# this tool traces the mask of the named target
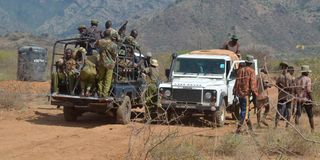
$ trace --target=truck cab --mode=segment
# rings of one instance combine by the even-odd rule
[[[193,51],[187,54],[177,55],[173,54],[170,68],[166,72],[168,82],[162,83],[159,86],[159,93],[161,96],[161,106],[167,111],[168,119],[171,119],[175,117],[182,117],[174,115],[175,114],[186,116],[191,116],[197,113],[209,118],[219,126],[223,126],[227,110],[234,112],[236,116],[239,111],[234,104],[233,88],[235,84],[236,76],[236,71],[240,63],[245,61],[239,59],[235,53],[227,50],[213,49],[215,50],[203,50]],[[255,60],[254,67],[257,72],[257,60]]]

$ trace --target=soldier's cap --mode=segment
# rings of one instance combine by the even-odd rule
[[[239,40],[239,37],[237,35],[233,35],[229,38],[232,40]]]
[[[282,66],[289,67],[289,66],[288,62],[284,61],[280,62],[279,66]]]
[[[310,73],[312,72],[312,69],[311,71],[309,65],[302,65],[301,68],[301,72],[305,72]]]
[[[79,25],[78,30],[82,29],[86,29],[85,25],[81,25],[83,24]]]
[[[91,25],[98,25],[98,23],[99,23],[97,19],[92,19],[91,21]]]
[[[251,55],[246,55],[245,59],[244,59],[246,63],[253,63],[254,61],[254,57]]]
[[[158,61],[155,59],[151,59],[150,64],[153,66],[157,67],[158,65]]]

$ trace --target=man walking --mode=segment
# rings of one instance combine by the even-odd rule
[[[292,95],[289,95],[293,93],[293,86],[294,88],[293,80],[292,76],[288,72],[288,63],[284,62],[281,62],[280,65],[282,72],[279,76],[276,81],[276,84],[278,88],[278,102],[276,115],[275,122],[275,128],[277,128],[280,117],[280,115],[284,116],[285,118],[288,122],[286,122],[286,128],[287,126],[288,128],[291,116],[290,110],[291,108]]]
[[[309,122],[311,129],[312,132],[314,132],[314,123],[313,114],[312,107],[313,109],[312,100],[313,102],[312,93],[311,80],[309,77],[309,73],[311,73],[311,70],[310,70],[308,65],[302,65],[301,70],[302,75],[297,79],[296,83],[297,103],[297,108],[295,120],[295,124],[297,125],[299,124],[299,120],[301,116],[302,107],[303,109],[304,107],[308,116]]]
[[[256,106],[258,111],[257,114],[257,123],[259,128],[261,127],[260,123],[264,124],[265,126],[269,126],[267,122],[266,123],[266,118],[269,112],[270,108],[269,99],[267,91],[267,89],[271,87],[272,86],[269,82],[266,69],[261,69],[257,79],[259,97],[256,97],[255,108]],[[262,119],[261,118],[261,113],[263,108],[265,108],[265,110]]]
[[[240,121],[237,127],[236,133],[240,133],[241,132],[241,128],[245,120],[247,124],[249,129],[250,130],[252,131],[252,124],[250,120],[250,96],[253,94],[258,97],[257,84],[255,72],[250,66],[252,65],[254,58],[253,56],[249,55],[247,55],[245,61],[245,66],[241,68],[237,71],[237,76],[234,88],[234,95],[238,97],[239,99],[240,106],[241,110],[240,115]]]

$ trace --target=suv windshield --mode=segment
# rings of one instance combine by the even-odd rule
[[[177,74],[195,74],[214,75],[220,75],[225,73],[225,60],[221,59],[203,59],[185,58],[178,58],[176,61],[174,69],[174,73]]]

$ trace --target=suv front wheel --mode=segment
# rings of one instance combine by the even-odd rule
[[[221,103],[220,107],[218,108],[220,109],[214,112],[213,113],[213,122],[215,122],[215,123],[218,127],[222,127],[224,126],[225,118],[226,108],[225,101],[224,99]]]

